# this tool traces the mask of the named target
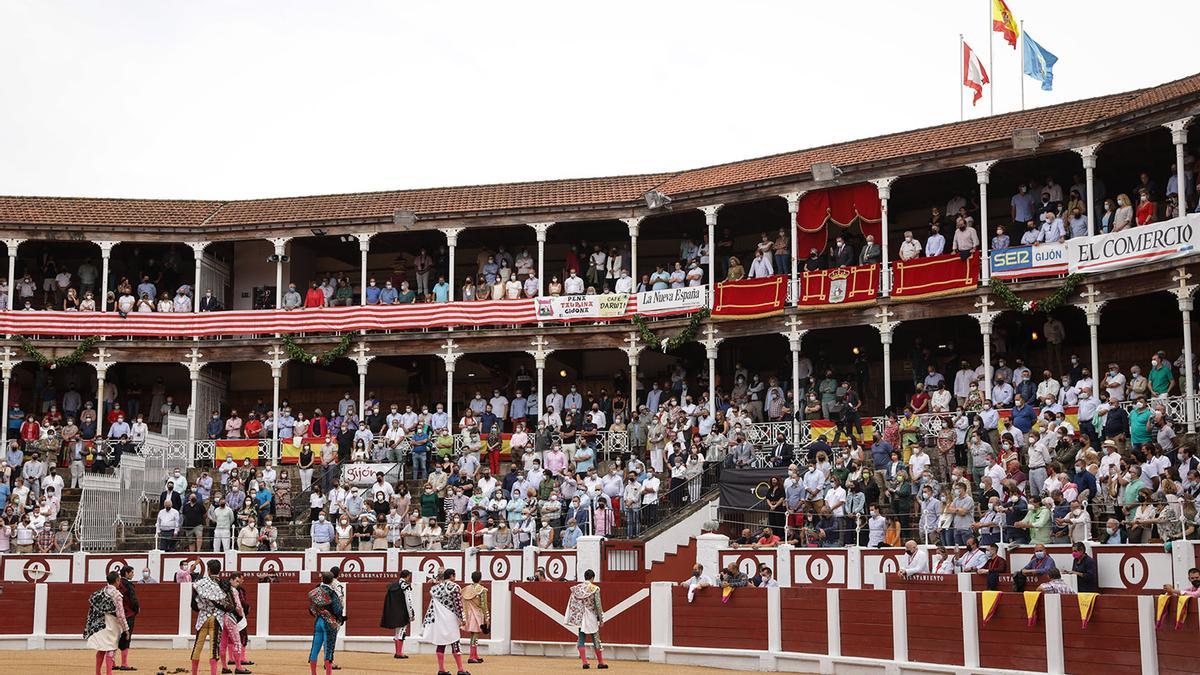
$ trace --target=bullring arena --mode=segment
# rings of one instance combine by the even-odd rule
[[[1200,265],[1200,74],[1145,70],[1122,92],[1076,65],[1105,56],[1038,27],[1063,60],[1032,39],[1021,21],[1064,24],[1050,8],[977,0],[989,8],[988,34],[961,36],[953,73],[962,90],[959,121],[834,143],[845,132],[822,129],[809,148],[696,168],[579,179],[548,177],[539,181],[270,198],[155,198],[0,196],[0,238],[8,257],[0,282],[0,671],[7,673],[425,673],[479,675],[607,670],[624,675],[730,671],[909,674],[1193,673],[1200,634],[1200,413],[1192,315]],[[0,23],[0,42],[36,53],[40,25],[76,38],[79,25],[176,37],[175,13],[99,18],[29,6]],[[297,44],[379,44],[375,31],[409,21],[411,7],[322,16],[315,7],[285,18],[312,25]],[[292,120],[256,74],[269,48],[235,40],[238,73],[200,63],[200,71],[252,84],[254,100],[286,130]],[[140,160],[136,153],[22,155],[23,143],[11,143],[15,167],[54,171]],[[193,52],[138,44],[138,59],[95,49],[107,72]],[[59,131],[37,125],[61,111],[34,104],[10,125],[48,143]],[[313,125],[315,138],[373,126],[345,110]],[[72,92],[85,75],[38,75],[55,61],[36,58],[29,79]],[[1020,64],[1022,89],[994,110],[992,82]],[[328,62],[388,80],[377,58],[345,56]],[[350,161],[397,154],[418,165],[422,138],[411,137],[413,156],[386,143]],[[448,140],[463,129],[448,118],[411,126]],[[777,9],[798,24],[824,21],[808,5]],[[280,27],[279,16],[243,16],[264,37]],[[941,33],[958,20],[957,7],[921,29]],[[180,136],[147,116],[145,139]],[[784,24],[748,5],[733,18]],[[70,132],[113,124],[105,117],[65,125]],[[152,163],[165,173],[186,168],[186,156]],[[475,68],[503,54],[465,49]],[[198,136],[224,153],[216,126]],[[483,7],[444,23],[483,19]]]

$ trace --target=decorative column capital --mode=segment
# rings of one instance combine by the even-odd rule
[[[798,211],[798,207],[800,199],[809,191],[803,190],[779,195],[787,201],[788,209],[789,213],[795,215]]]
[[[282,375],[282,370],[288,359],[283,349],[278,345],[273,345],[267,352],[268,358],[262,360],[270,367],[273,379],[279,379]]]
[[[273,244],[275,255],[280,256],[285,255],[285,246],[293,237],[278,237],[274,238],[267,238]]]
[[[879,323],[870,324],[879,332],[882,344],[889,345],[892,343],[892,339],[895,328],[899,326],[901,322],[890,320],[894,313],[889,308],[884,307],[874,314]]]
[[[1084,169],[1095,169],[1097,164],[1097,153],[1101,143],[1092,144],[1071,149],[1081,157]]]
[[[1193,295],[1198,285],[1187,283],[1192,275],[1182,268],[1176,270],[1172,280],[1179,284],[1170,291],[1176,296],[1179,308],[1181,312],[1185,311],[1190,312],[1193,308]]]
[[[529,225],[535,232],[537,242],[542,243],[546,243],[548,230],[554,225],[554,222],[540,222],[536,223],[530,223]]]
[[[1100,294],[1095,288],[1094,284],[1088,284],[1086,290],[1079,295],[1085,300],[1084,304],[1076,305],[1085,312],[1088,326],[1099,326],[1101,311],[1107,301],[1098,299]]]
[[[95,360],[88,362],[96,371],[99,378],[104,379],[108,367],[116,363],[109,358],[110,353],[106,347],[99,347],[94,354]]]
[[[640,223],[644,220],[644,217],[631,217],[621,219],[627,226],[628,234],[630,238],[635,238],[639,236]]]
[[[969,314],[980,324],[981,334],[986,335],[990,335],[994,320],[1002,313],[991,309],[995,302],[988,296],[984,296],[973,304],[980,312]]]
[[[643,348],[639,335],[635,332],[631,331],[623,341],[627,344],[620,349],[626,353],[630,367],[636,367],[638,363],[640,354]]]
[[[197,260],[198,260],[211,242],[207,241],[188,241],[187,243],[192,249]],[[103,245],[102,248],[102,253],[104,250]],[[99,244],[102,242],[96,242]]]
[[[790,351],[795,352],[801,351],[802,340],[809,330],[800,328],[802,322],[798,316],[791,316],[787,322],[788,330],[786,336],[789,342]]]
[[[102,258],[107,259],[110,257],[112,249],[121,242],[106,240],[101,240],[93,242],[99,247]]]
[[[358,368],[359,375],[366,375],[370,363],[375,357],[368,354],[370,347],[364,342],[359,342],[354,349],[355,354],[353,358]]]
[[[359,243],[360,252],[368,252],[370,249],[370,239],[377,233],[369,232],[362,232],[353,234]]]
[[[25,241],[25,239],[12,238],[3,240],[6,246],[10,258],[15,258],[17,254],[19,246]]]
[[[448,245],[450,247],[456,247],[458,235],[467,228],[464,227],[444,227],[438,229],[446,236]]]
[[[1188,127],[1194,118],[1192,115],[1188,117],[1163,124],[1163,126],[1171,131],[1172,137],[1172,141],[1174,145],[1182,145],[1186,144],[1188,134],[1187,133]]]
[[[718,336],[718,331],[716,327],[713,323],[709,322],[705,328],[706,339],[701,343],[705,346],[707,358],[711,361],[717,359],[719,347],[724,338]]]
[[[717,214],[723,206],[723,204],[715,204],[706,206],[699,207],[705,216],[706,225],[715,225],[717,222]]]
[[[890,176],[871,180],[869,181],[877,187],[878,196],[881,201],[890,199],[890,193],[891,185],[900,177],[896,176]]]
[[[440,348],[444,352],[437,355],[442,358],[445,363],[446,372],[454,372],[456,361],[464,355],[462,351],[457,349],[457,343],[452,339],[447,339]]]
[[[201,371],[208,362],[200,361],[203,355],[198,348],[194,347],[189,351],[189,360],[180,362],[183,366],[189,370],[190,379],[194,380],[198,378]]]
[[[11,378],[13,370],[21,361],[14,359],[19,353],[6,344],[0,351],[0,373],[5,381]]]
[[[530,343],[533,349],[524,350],[534,358],[535,362],[536,369],[544,369],[546,364],[547,357],[556,350],[548,348],[549,343],[542,334],[538,334]]]
[[[965,165],[976,172],[978,184],[983,185],[988,184],[990,177],[990,168],[999,160],[990,160],[981,162],[971,163]]]

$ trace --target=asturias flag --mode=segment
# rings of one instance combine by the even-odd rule
[[[1015,49],[1017,39],[1020,33],[1017,22],[1008,7],[1004,0],[992,0],[992,9],[993,31],[998,32],[1003,34],[1005,40]]]
[[[1047,91],[1052,90],[1053,78],[1053,67],[1059,58],[1048,51],[1035,41],[1026,32],[1023,42],[1023,70],[1024,74],[1042,82],[1041,89]]]

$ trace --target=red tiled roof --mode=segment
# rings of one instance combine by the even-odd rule
[[[633,202],[641,199],[643,194],[672,174],[651,174],[617,177],[557,180],[523,183],[350,194],[252,200],[230,202],[212,221],[212,225],[259,223],[304,222],[356,218],[391,217],[396,209],[409,209],[419,214],[444,214],[515,209],[547,208]]]
[[[198,226],[219,209],[223,202],[198,200],[159,200],[104,198],[76,198],[0,196],[0,223],[36,225]]]
[[[1150,88],[989,117],[678,172],[669,173],[348,194],[231,201],[8,197],[0,196],[0,225],[83,225],[197,227],[204,225],[259,225],[389,217],[397,209],[410,209],[421,215],[454,214],[525,209],[552,211],[556,208],[611,205],[637,206],[645,192],[654,188],[672,196],[734,187],[743,184],[808,174],[814,162],[827,161],[846,167],[1008,139],[1016,128],[1033,127],[1044,133],[1074,129],[1185,97],[1200,96],[1200,74]]]

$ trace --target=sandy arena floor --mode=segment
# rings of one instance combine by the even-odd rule
[[[78,674],[94,672],[95,652],[79,650],[37,650],[22,652],[10,651],[4,653],[5,673]],[[415,655],[406,660],[397,660],[386,654],[339,652],[336,657],[342,675],[380,673],[434,675],[437,669],[434,655]],[[523,675],[529,673],[561,673],[574,671],[583,672],[577,659],[517,656],[486,657],[483,664],[463,665],[474,675]],[[250,655],[256,665],[249,667],[255,675],[304,675],[308,673],[307,653],[297,650],[258,650]],[[191,675],[188,650],[135,650],[130,653],[130,665],[136,667],[138,671],[113,671],[117,673],[134,672],[140,675],[174,672],[181,667],[186,675]],[[615,675],[661,675],[669,672],[672,666],[642,662],[615,661],[607,671],[597,671],[592,659],[592,668],[589,673],[606,672]],[[719,669],[688,667],[688,672],[709,673],[728,673]],[[208,675],[208,662],[201,662],[200,675]],[[455,669],[453,659],[447,654],[447,667],[453,673]],[[322,664],[317,673],[324,673]]]

